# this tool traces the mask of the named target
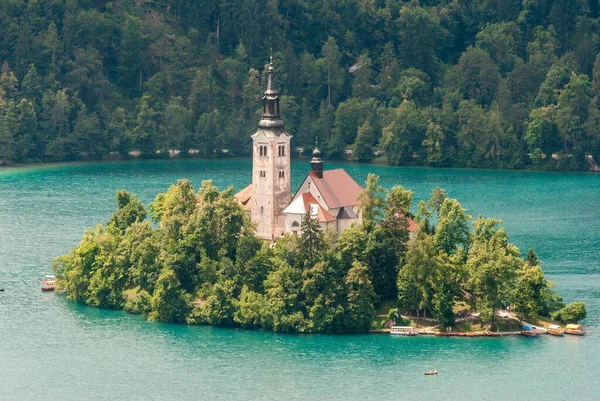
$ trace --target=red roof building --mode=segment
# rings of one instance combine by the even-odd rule
[[[320,157],[320,151],[315,148],[311,162],[311,171],[306,177],[298,189],[289,206],[283,210],[288,232],[299,233],[302,218],[308,210],[320,225],[322,230],[332,229],[340,234],[354,223],[360,224],[363,216],[359,210],[359,196],[363,190],[345,170],[339,169],[323,171],[323,162]]]

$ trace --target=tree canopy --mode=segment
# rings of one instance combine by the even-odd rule
[[[370,1],[348,0],[343,2],[294,0],[271,2],[264,0],[170,1],[14,0],[0,7],[0,163],[120,158],[138,154],[144,157],[166,157],[174,150],[182,157],[193,155],[209,157],[250,155],[250,136],[259,116],[268,55],[272,49],[281,97],[283,117],[297,147],[310,147],[318,136],[328,157],[343,157],[350,150],[355,161],[368,162],[376,158],[389,163],[440,166],[581,170],[587,168],[586,155],[600,156],[599,104],[600,86],[600,8],[593,2],[562,0],[528,1]]]
[[[583,302],[565,306],[544,276],[539,258],[531,249],[524,258],[508,237],[499,220],[479,218],[473,222],[462,206],[439,188],[433,189],[430,201],[419,203],[418,224],[410,223],[413,192],[396,185],[389,191],[378,185],[378,176],[370,175],[367,180],[368,194],[362,198],[362,213],[371,215],[363,224],[352,226],[339,235],[333,231],[322,232],[319,223],[309,214],[303,216],[300,235],[287,234],[274,244],[259,240],[246,213],[234,198],[232,187],[220,192],[210,181],[203,182],[196,193],[189,180],[181,180],[154,199],[148,210],[135,195],[123,190],[117,191],[115,211],[106,224],[87,230],[78,245],[68,253],[56,259],[53,266],[58,278],[58,286],[66,291],[69,300],[97,307],[126,310],[156,321],[261,328],[275,331],[336,333],[368,331],[374,321],[376,307],[381,304],[397,304],[397,311],[432,318],[445,326],[455,324],[456,306],[461,305],[480,312],[483,322],[493,322],[497,310],[511,306],[521,319],[540,315],[566,322],[579,321],[587,316]]]

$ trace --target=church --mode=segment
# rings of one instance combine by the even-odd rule
[[[310,162],[311,170],[293,196],[291,192],[290,134],[285,131],[283,122],[280,116],[280,99],[274,83],[274,69],[271,57],[268,73],[267,87],[263,97],[263,113],[256,132],[251,137],[253,141],[252,162],[252,183],[235,195],[236,200],[242,205],[256,227],[256,233],[259,238],[274,241],[287,233],[300,234],[302,217],[308,212],[319,224],[322,230],[333,230],[340,234],[354,223],[363,223],[358,198],[363,190],[344,169],[324,170],[324,164],[319,149],[315,148]]]

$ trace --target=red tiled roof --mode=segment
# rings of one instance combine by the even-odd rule
[[[309,205],[315,205],[318,207],[318,211],[316,220],[319,222],[330,222],[336,220],[329,212],[322,208],[313,196],[308,192],[302,193],[302,197],[305,211],[311,210]]]
[[[333,170],[327,170],[323,171],[323,178],[318,178],[315,172],[310,171],[310,175],[322,196],[329,209],[333,209],[342,207],[359,205],[358,197],[363,190],[344,169],[337,169]]]
[[[401,213],[397,213],[396,216],[397,217],[404,218],[407,220],[408,224],[408,231],[411,232],[415,230],[418,226],[419,225],[410,218]]]
[[[246,187],[234,195],[234,198],[239,202],[243,204],[245,204],[249,201],[252,196],[252,184],[251,184]]]

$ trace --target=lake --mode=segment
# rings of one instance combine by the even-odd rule
[[[134,192],[146,203],[179,179],[189,178],[197,190],[202,180],[211,179],[221,189],[232,186],[239,190],[251,182],[251,161],[247,159],[222,160],[181,160],[49,165],[0,169],[0,286],[6,289],[0,293],[0,400],[233,400],[348,400],[414,399],[513,400],[523,398],[552,400],[597,399],[600,386],[595,374],[600,373],[600,175],[589,173],[554,173],[396,167],[325,162],[325,168],[344,167],[361,185],[370,171],[380,176],[384,187],[400,184],[415,191],[415,199],[426,199],[434,186],[445,188],[449,196],[458,199],[471,215],[502,218],[511,240],[525,253],[529,247],[536,249],[544,270],[566,301],[585,300],[589,317],[583,322],[589,332],[585,337],[493,338],[393,338],[387,335],[295,335],[222,328],[149,323],[138,316],[75,305],[58,294],[40,292],[42,276],[51,272],[52,259],[76,246],[86,228],[106,222],[115,208],[114,197],[118,188]],[[292,187],[296,188],[310,168],[306,160],[292,162]],[[438,376],[423,376],[424,370],[438,369]]]

